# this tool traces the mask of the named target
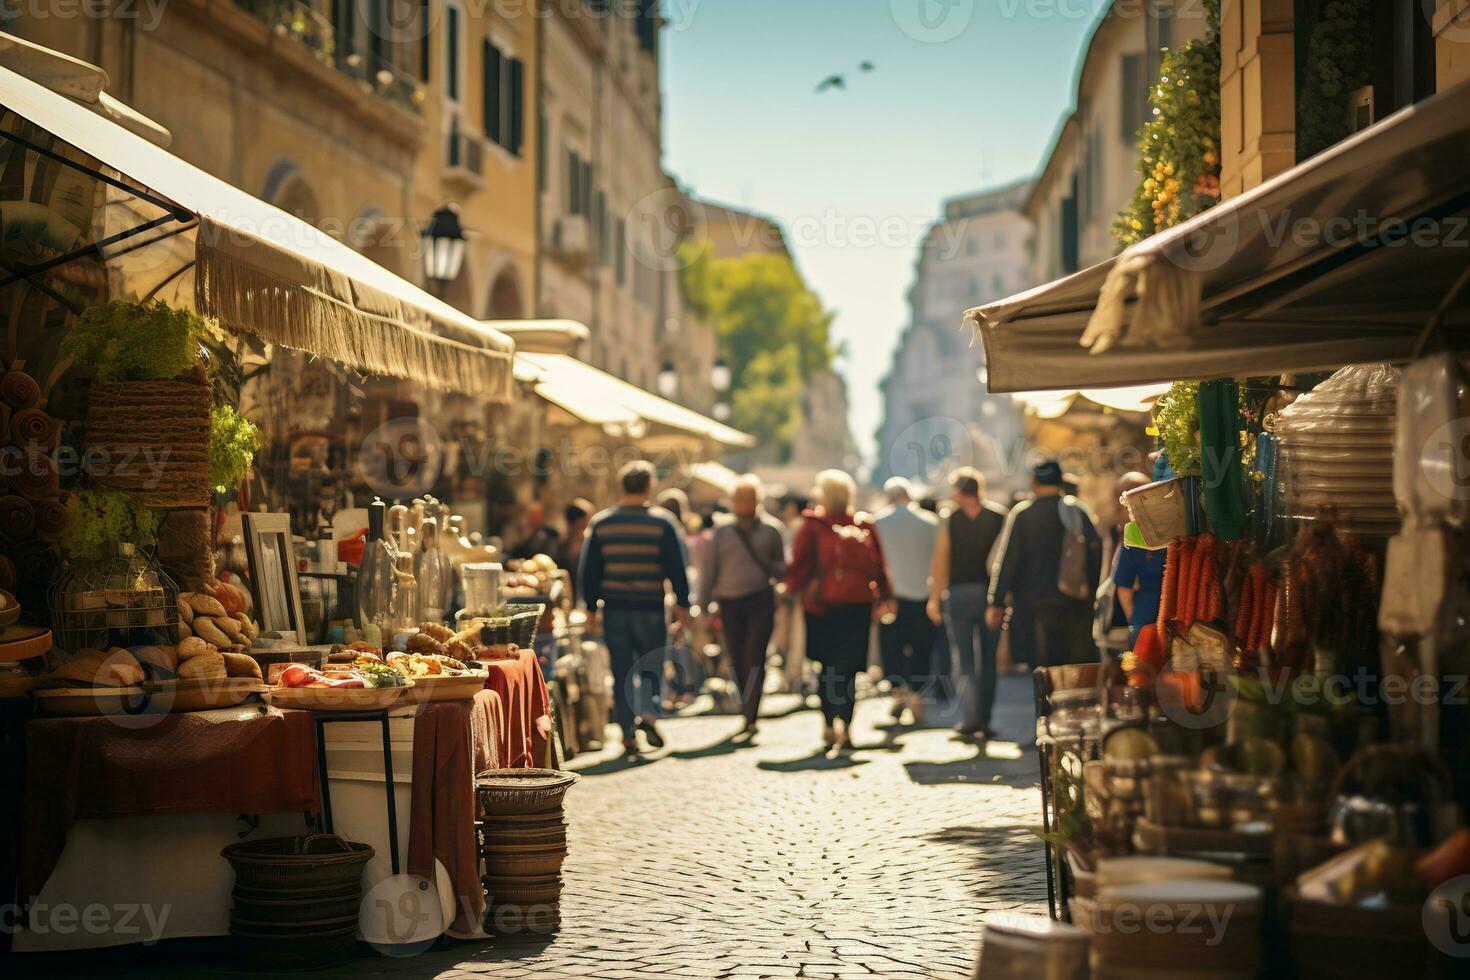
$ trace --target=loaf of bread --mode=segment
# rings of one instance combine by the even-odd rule
[[[103,687],[127,687],[139,684],[144,680],[144,671],[132,655],[122,648],[114,648],[105,652],[94,649],[83,649],[66,662],[55,669],[48,677],[48,682],[59,681]]]
[[[222,630],[217,626],[214,618],[197,614],[191,626],[196,638],[200,639],[219,648],[228,647],[234,645],[234,641]]]
[[[197,636],[192,636],[182,640],[177,647],[177,653],[179,661],[186,661],[196,656],[210,652],[211,647],[205,640]]]
[[[178,672],[178,679],[183,680],[225,679],[228,675],[223,655],[217,652],[209,652],[197,655],[181,663]]]
[[[230,678],[251,678],[262,681],[263,677],[258,661],[244,653],[221,653],[227,674]]]
[[[140,664],[150,669],[155,679],[159,679],[160,675],[171,677],[178,672],[178,657],[176,648],[171,646],[149,645],[131,648],[130,651]]]

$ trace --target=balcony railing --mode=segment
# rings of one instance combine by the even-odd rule
[[[383,99],[415,114],[422,114],[424,94],[423,86],[415,76],[379,53],[368,51],[343,51],[337,45],[337,31],[329,17],[306,0],[234,0],[235,4],[258,18],[281,34],[289,36],[301,43],[323,64],[359,80]]]

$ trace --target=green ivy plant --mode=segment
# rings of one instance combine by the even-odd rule
[[[61,353],[94,370],[98,381],[137,381],[170,379],[188,371],[199,361],[200,343],[217,331],[215,326],[192,311],[172,308],[160,300],[148,305],[118,301],[86,310],[76,321],[61,346]]]
[[[1305,160],[1345,138],[1349,133],[1349,93],[1372,82],[1373,44],[1373,12],[1370,0],[1325,0],[1305,24],[1299,24],[1297,29],[1306,31],[1307,49],[1299,74],[1297,149],[1298,160]]]
[[[157,513],[126,493],[102,488],[88,488],[71,493],[69,501],[70,519],[62,539],[62,544],[73,559],[96,560],[108,556],[117,544],[131,544],[141,550],[151,549],[156,543],[160,519]]]
[[[1133,196],[1113,224],[1114,238],[1123,246],[1130,246],[1187,219],[1217,203],[1221,196],[1220,181],[1220,0],[1204,0],[1208,21],[1205,37],[1189,41],[1181,50],[1168,52],[1160,65],[1160,77],[1148,95],[1152,115],[1140,131],[1138,172],[1141,180]]]
[[[229,405],[223,405],[214,409],[211,415],[210,448],[210,482],[216,492],[225,492],[234,487],[246,474],[260,445],[259,431],[256,425]]]
[[[1202,472],[1198,402],[1199,382],[1175,382],[1167,392],[1158,398],[1154,410],[1155,423],[1163,448],[1174,471],[1179,477],[1200,476]]]

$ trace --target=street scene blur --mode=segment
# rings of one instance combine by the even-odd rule
[[[1461,977],[1470,967],[1470,2],[1446,0],[0,0],[0,974],[49,977],[796,978],[915,980]]]

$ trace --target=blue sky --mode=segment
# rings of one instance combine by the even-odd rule
[[[882,414],[877,387],[907,316],[906,300],[919,240],[944,198],[1035,173],[1062,114],[1073,103],[1076,59],[1102,0],[665,0],[664,68],[666,167],[698,195],[771,214],[786,224],[800,270],[836,317],[834,331],[849,351],[841,366],[851,388],[853,429],[866,453]],[[848,89],[817,94],[814,86],[834,72],[847,75]],[[856,70],[865,59],[876,64],[871,74]]]

